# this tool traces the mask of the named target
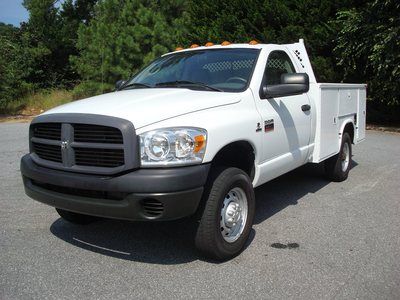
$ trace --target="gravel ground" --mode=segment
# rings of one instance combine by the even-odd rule
[[[194,250],[190,237],[192,229],[184,222],[145,224],[106,220],[84,227],[69,224],[60,219],[54,209],[34,201],[25,196],[19,172],[19,159],[27,150],[27,124],[3,123],[0,127],[0,165],[1,169],[0,220],[0,299],[94,299],[160,298],[260,298],[340,299],[347,298],[374,299],[400,299],[400,293],[400,135],[369,131],[366,141],[354,148],[354,166],[347,181],[342,183],[331,183],[323,179],[321,166],[308,165],[283,176],[256,189],[257,207],[256,220],[247,249],[238,257],[225,263],[218,263],[202,260]]]

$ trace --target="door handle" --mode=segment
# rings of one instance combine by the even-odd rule
[[[307,104],[305,104],[301,106],[302,111],[305,112],[310,110],[311,108],[311,106]]]

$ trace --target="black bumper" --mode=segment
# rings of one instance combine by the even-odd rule
[[[33,162],[28,153],[21,160],[21,170],[26,194],[36,200],[55,207],[84,214],[110,218],[130,220],[169,220],[176,219],[191,215],[195,212],[199,204],[210,167],[209,163],[195,166],[163,169],[140,169],[127,173],[114,176],[103,176],[73,173],[42,167]]]

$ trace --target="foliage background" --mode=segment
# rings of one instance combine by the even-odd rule
[[[28,105],[51,106],[51,94],[58,100],[53,104],[59,104],[61,96],[69,100],[98,94],[112,89],[116,80],[129,77],[156,57],[179,46],[188,46],[192,43],[204,44],[208,41],[219,43],[226,39],[232,42],[245,42],[254,39],[267,43],[290,43],[304,37],[318,81],[324,82],[343,82],[368,83],[368,122],[387,123],[400,123],[399,79],[400,69],[400,2],[396,0],[334,0],[232,0],[228,1],[208,0],[65,0],[58,7],[55,0],[23,0],[31,17],[18,28],[0,22],[0,112],[21,112]]]

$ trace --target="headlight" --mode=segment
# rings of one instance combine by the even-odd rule
[[[150,167],[171,166],[195,164],[201,163],[204,156],[206,146],[207,134],[206,130],[198,128],[165,128],[144,133],[140,135],[141,161],[141,165],[144,167]]]

